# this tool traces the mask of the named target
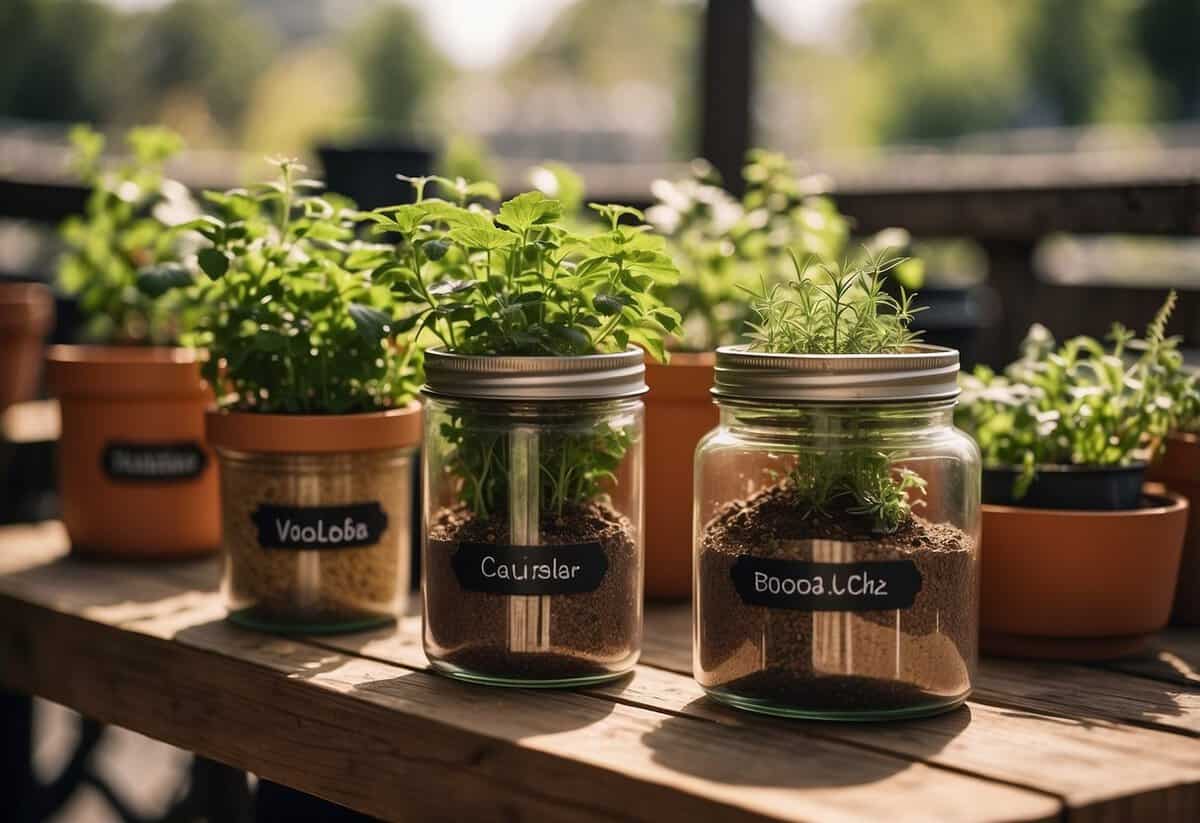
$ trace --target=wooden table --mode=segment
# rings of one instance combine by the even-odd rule
[[[329,638],[284,639],[240,630],[222,621],[214,561],[169,565],[97,564],[69,559],[60,525],[0,528],[0,682],[372,815],[397,820],[693,820],[1003,820],[1200,821],[1200,632],[1168,632],[1153,656],[1103,667],[986,660],[975,699],[967,708],[932,719],[887,724],[841,725],[775,720],[736,712],[707,701],[690,677],[689,620],[686,607],[649,610],[644,662],[632,676],[613,684],[568,692],[494,689],[455,683],[427,672],[419,641],[419,617],[409,616],[395,629]]]

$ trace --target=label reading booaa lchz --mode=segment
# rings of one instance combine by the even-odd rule
[[[261,547],[271,549],[314,550],[364,547],[378,543],[388,524],[388,516],[378,501],[361,503],[325,506],[294,506],[267,504],[260,504],[250,516],[257,529],[258,542]]]
[[[608,569],[608,562],[600,542],[531,546],[500,546],[489,544],[465,542],[459,545],[450,561],[462,588],[468,591],[513,595],[549,595],[585,593],[595,591],[600,585]]]
[[[906,609],[913,605],[923,583],[921,574],[912,560],[841,562],[801,561],[743,555],[736,560],[730,571],[733,584],[745,604],[770,608],[815,611],[860,611]]]
[[[166,482],[191,480],[201,476],[208,463],[207,454],[198,443],[189,441],[165,443],[138,443],[113,441],[106,444],[101,456],[101,464],[104,472],[110,479],[120,482]]]

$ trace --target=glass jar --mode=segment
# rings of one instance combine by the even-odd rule
[[[644,368],[641,351],[577,357],[507,357],[463,356],[432,350],[426,355],[426,433],[423,462],[425,512],[423,562],[424,648],[435,669],[461,679],[498,685],[569,686],[612,679],[631,669],[640,655],[642,620],[642,447]]]
[[[402,409],[358,415],[319,416],[210,412],[207,419],[207,436],[219,459],[224,570],[222,586],[229,620],[252,629],[285,633],[328,633],[360,630],[392,622],[408,597],[410,574],[412,491],[412,464],[421,429],[418,403]]]
[[[972,689],[977,659],[980,511],[980,455],[973,439],[953,427],[958,352],[931,346],[915,346],[905,353],[890,355],[785,355],[748,352],[744,347],[719,348],[714,393],[720,409],[720,425],[701,441],[696,454],[694,541],[694,673],[710,696],[748,711],[820,719],[866,720],[911,717],[944,711],[963,703]]]

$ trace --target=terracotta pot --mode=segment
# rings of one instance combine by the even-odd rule
[[[52,346],[48,353],[48,383],[61,404],[62,429],[58,447],[58,471],[62,512],[74,553],[87,556],[119,558],[175,558],[214,552],[220,541],[216,466],[204,442],[204,413],[213,396],[200,374],[198,354],[186,349],[160,347]]]
[[[1171,616],[1171,623],[1192,626],[1200,625],[1200,436],[1183,433],[1174,433],[1168,436],[1165,451],[1148,469],[1148,477],[1187,498],[1191,504],[1180,569],[1180,575]]]
[[[288,415],[209,411],[206,418],[207,436],[220,461],[222,540],[226,555],[223,589],[230,620],[255,629],[291,633],[323,633],[359,630],[392,621],[407,598],[411,563],[412,461],[422,433],[420,404],[415,402],[404,408],[374,413],[346,415]]]
[[[646,380],[650,390],[645,399],[645,589],[647,597],[658,599],[683,599],[690,596],[692,572],[693,466],[695,450],[700,439],[718,424],[718,411],[710,396],[715,358],[713,353],[673,354],[669,366],[647,361]]]
[[[36,395],[43,358],[43,344],[54,320],[54,301],[50,290],[41,284],[31,283],[2,283],[0,287],[0,411],[15,403],[33,399]]]
[[[1187,501],[1177,493],[1147,498],[1145,507],[1127,511],[1071,511],[983,505],[981,611],[983,652],[997,655],[1078,660],[1108,659],[1140,651],[1150,635],[1166,626],[1177,580],[1188,509]]]

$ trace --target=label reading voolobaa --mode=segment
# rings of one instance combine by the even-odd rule
[[[302,550],[339,549],[369,546],[378,543],[388,524],[388,516],[378,501],[362,503],[324,506],[295,506],[268,504],[260,504],[250,517],[257,528],[259,545],[264,548]]]

